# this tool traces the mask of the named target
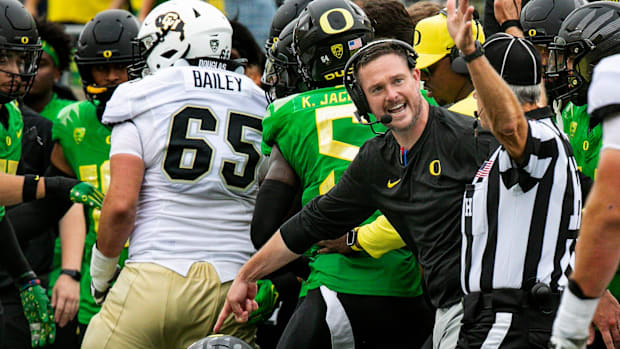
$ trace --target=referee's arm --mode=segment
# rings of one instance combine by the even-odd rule
[[[470,61],[467,65],[478,98],[483,108],[481,118],[487,118],[490,130],[515,161],[521,162],[524,154],[528,130],[528,125],[523,111],[516,97],[507,85],[483,55]],[[455,11],[455,0],[448,0],[448,29],[457,46],[465,56],[470,55],[476,51],[476,46],[471,34],[471,24],[473,12],[473,7],[468,6],[469,1],[460,1],[457,11]]]

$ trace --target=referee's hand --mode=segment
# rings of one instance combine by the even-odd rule
[[[317,251],[318,254],[337,253],[346,255],[355,252],[351,247],[347,245],[346,239],[346,235],[344,235],[338,239],[330,240],[323,240],[318,242],[317,245],[322,248]]]
[[[234,315],[236,321],[242,323],[247,322],[251,313],[259,308],[255,299],[257,292],[257,286],[256,282],[250,282],[236,278],[233,282],[228,292],[224,306],[220,313],[216,323],[213,329],[213,333],[218,333],[224,323],[231,313]]]
[[[593,317],[593,322],[599,330],[601,334],[607,349],[612,349],[620,346],[620,305],[613,295],[607,290],[604,295],[601,297]],[[592,343],[594,339],[594,333],[592,330],[588,341],[588,345]]]

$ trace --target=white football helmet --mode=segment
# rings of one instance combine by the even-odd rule
[[[212,58],[218,60],[229,60],[232,43],[232,28],[225,15],[212,5],[200,0],[172,0],[163,3],[152,10],[145,19],[136,38],[137,49],[135,63],[142,61],[142,68],[148,68],[148,71],[140,69],[140,75],[145,75],[173,65],[178,61],[182,59],[188,60],[202,58]]]

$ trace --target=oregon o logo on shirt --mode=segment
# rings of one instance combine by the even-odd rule
[[[439,176],[441,173],[441,165],[439,160],[437,159],[435,160],[433,160],[429,165],[429,171],[431,175],[435,176]]]
[[[586,151],[589,149],[589,143],[586,139],[583,143],[583,150]]]
[[[352,14],[348,11],[342,8],[334,8],[324,13],[319,19],[319,23],[322,30],[327,34],[337,34],[345,31],[353,27],[354,21]],[[341,16],[344,20],[344,25],[338,28],[334,28],[332,24],[333,22],[337,23],[341,21],[335,19]],[[340,16],[337,15],[340,14]]]
[[[6,137],[5,141],[7,146],[11,146],[12,143],[11,138],[10,136],[6,136]]]

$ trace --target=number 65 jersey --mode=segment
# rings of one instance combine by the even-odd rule
[[[131,154],[144,160],[145,172],[139,198],[135,227],[130,237],[129,262],[155,262],[184,276],[195,261],[207,261],[215,267],[222,282],[232,280],[239,269],[255,251],[250,239],[250,225],[258,189],[258,172],[263,159],[260,150],[262,131],[261,123],[267,106],[265,95],[248,77],[229,71],[189,66],[166,68],[142,79],[120,85],[106,106],[103,123],[114,124],[110,157],[119,154]]]

